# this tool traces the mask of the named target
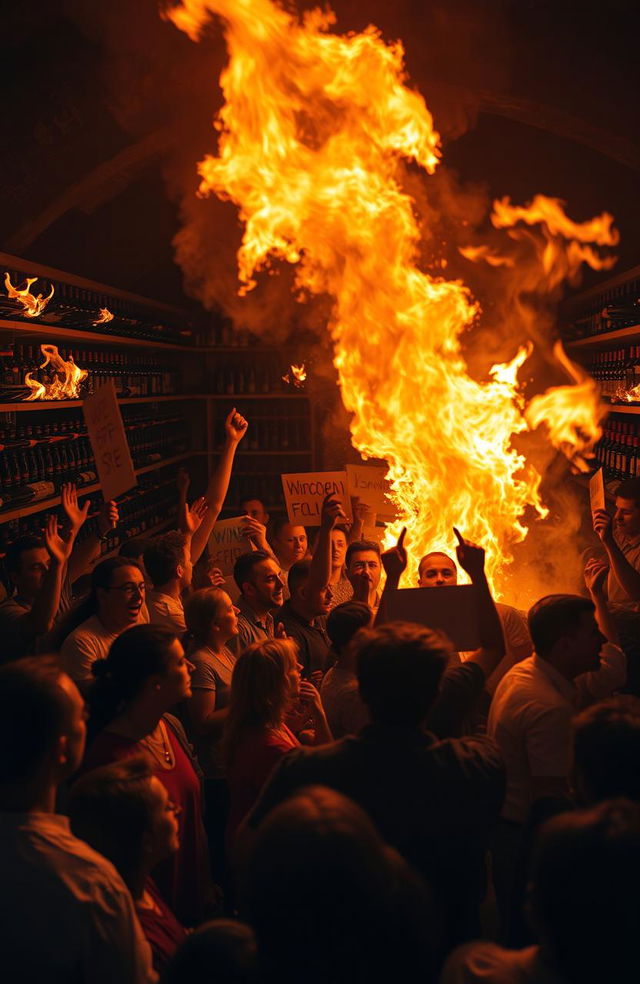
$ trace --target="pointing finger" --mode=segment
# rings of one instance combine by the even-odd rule
[[[403,548],[405,536],[406,536],[407,528],[403,527],[397,542],[397,547],[401,549]]]
[[[453,527],[453,531],[458,541],[458,545],[462,548],[465,544],[465,543],[464,539],[461,534],[457,528]]]

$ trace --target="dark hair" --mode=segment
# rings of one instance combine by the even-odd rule
[[[34,777],[38,769],[71,719],[71,705],[68,697],[59,684],[61,670],[54,657],[41,656],[24,658],[0,667],[0,744],[4,750],[0,758],[0,785],[25,782]]]
[[[542,829],[533,868],[530,897],[533,920],[552,967],[567,984],[598,984],[603,981],[621,982],[636,979],[637,965],[637,927],[640,920],[640,808],[627,800],[619,799],[606,802],[589,810],[564,813],[547,822]]]
[[[413,623],[391,622],[372,629],[360,629],[352,641],[356,654],[358,683],[361,697],[369,709],[374,722],[390,725],[416,725],[422,722],[436,697],[443,672],[452,649],[450,642],[443,633]]]
[[[21,557],[24,552],[35,549],[46,549],[46,545],[44,541],[41,537],[34,535],[25,535],[19,537],[8,545],[4,559],[4,563],[7,573],[17,573],[20,569]]]
[[[455,571],[457,572],[457,566],[454,560],[444,551],[435,550],[431,551],[421,558],[418,567],[418,574],[420,578],[422,574],[423,565],[431,556],[441,556],[446,558],[452,565]]]
[[[311,560],[305,558],[294,563],[289,570],[287,578],[287,582],[290,595],[293,595],[301,585],[308,580],[310,573]]]
[[[188,935],[171,959],[162,976],[162,984],[210,984],[214,980],[219,984],[256,984],[264,979],[260,976],[254,935],[251,928],[235,919],[218,919],[202,924]]]
[[[152,763],[145,755],[139,755],[92,770],[76,782],[71,789],[68,811],[72,832],[113,864],[130,890],[134,887],[136,876],[140,868],[143,836],[151,828],[154,804],[151,783],[154,774]]]
[[[357,541],[354,541],[348,545],[345,557],[345,568],[349,568],[351,559],[354,553],[366,551],[372,551],[376,553],[379,559],[381,555],[380,545],[375,541],[371,540],[361,540]]]
[[[241,555],[236,559],[233,570],[233,577],[238,588],[242,593],[244,583],[250,581],[255,567],[266,560],[272,560],[273,558],[271,554],[264,550],[258,550],[254,551],[250,551]]]
[[[206,645],[214,619],[219,616],[222,605],[228,603],[229,597],[224,589],[208,587],[200,589],[190,594],[185,603],[184,609],[186,625],[190,636],[198,646]]]
[[[63,641],[72,631],[89,618],[97,613],[99,607],[98,596],[98,590],[110,588],[114,571],[124,567],[133,567],[142,574],[142,570],[135,560],[119,556],[114,556],[97,563],[91,574],[89,594],[64,616],[54,630],[51,641],[54,648],[59,648]]]
[[[257,496],[247,495],[240,500],[240,507],[242,508],[246,503],[251,502],[258,502],[266,512],[265,504],[262,499]]]
[[[89,695],[90,718],[89,722],[91,738],[109,724],[120,710],[139,695],[150,676],[164,673],[170,654],[170,649],[177,637],[174,632],[156,625],[140,624],[127,629],[114,640],[105,659],[96,660],[92,665],[92,673],[97,679]]]
[[[118,555],[132,559],[136,559],[142,556],[151,543],[150,539],[139,537],[130,537],[122,542],[118,550]]]
[[[581,793],[586,796],[589,802],[597,802],[623,796],[640,803],[640,699],[629,694],[603,700],[581,712],[574,720],[574,762]]]
[[[335,607],[328,616],[326,623],[326,630],[334,649],[339,653],[343,651],[359,629],[369,626],[371,621],[372,613],[368,605],[355,601],[347,601]]]
[[[339,792],[319,786],[307,786],[273,809],[258,828],[240,892],[240,912],[253,925],[267,982],[299,983],[301,966],[305,966],[304,979],[312,984],[394,980],[433,980],[433,916],[424,884],[402,859],[385,844],[365,810]]]
[[[267,538],[269,543],[273,545],[273,541],[279,536],[283,528],[288,525],[295,526],[303,526],[303,523],[292,523],[286,515],[271,518],[268,525],[268,529]]]
[[[640,505],[640,478],[633,478],[622,481],[616,490],[615,497],[627,500],[633,500],[636,506]]]
[[[596,611],[593,602],[586,598],[568,594],[556,594],[543,597],[533,605],[528,614],[528,627],[536,654],[542,658],[547,658],[557,641],[565,635],[574,632],[578,627],[583,613]]]
[[[150,542],[143,554],[145,569],[154,586],[158,587],[165,584],[170,580],[176,577],[176,568],[183,563],[186,540],[185,535],[179,531],[171,531]]]

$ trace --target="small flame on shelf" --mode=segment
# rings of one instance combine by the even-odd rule
[[[37,277],[26,277],[26,286],[20,289],[12,285],[9,273],[5,272],[4,282],[7,289],[7,296],[18,301],[23,307],[23,313],[25,317],[34,318],[42,314],[54,294],[54,287],[51,283],[50,293],[46,297],[41,294],[35,295],[31,293],[30,288],[32,284],[36,282]]]
[[[48,400],[59,400],[74,399],[78,397],[80,384],[88,377],[88,371],[77,367],[71,354],[66,362],[59,354],[57,346],[53,345],[43,344],[40,349],[45,360],[39,368],[44,368],[50,364],[55,374],[49,383],[42,383],[32,378],[30,373],[26,374],[24,382],[31,389],[31,393],[25,401]]]
[[[293,384],[293,387],[300,388],[307,379],[307,372],[304,364],[299,366],[291,365],[289,372],[282,376],[283,381],[289,384]]]
[[[616,391],[614,399],[614,403],[616,402],[625,403],[640,402],[640,383],[635,386],[626,390],[620,387]]]
[[[93,326],[108,323],[114,319],[114,315],[106,308],[99,308],[99,316],[96,320],[92,322]]]

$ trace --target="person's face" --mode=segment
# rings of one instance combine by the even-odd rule
[[[452,586],[457,584],[457,569],[455,565],[446,555],[435,553],[426,556],[421,562],[419,570],[419,587],[444,586]]]
[[[177,817],[177,809],[170,799],[169,795],[165,787],[154,775],[150,781],[153,803],[151,807],[150,825],[145,838],[145,846],[154,864],[168,858],[178,850],[180,845],[179,836],[179,827]]]
[[[334,529],[331,533],[331,565],[334,570],[343,567],[347,548],[347,544],[346,537],[343,531]]]
[[[615,530],[628,536],[636,536],[640,534],[640,509],[634,500],[620,498],[616,498],[614,520]]]
[[[266,526],[269,520],[269,515],[266,511],[262,502],[256,499],[245,500],[241,505],[241,512],[245,515],[249,516]]]
[[[278,565],[272,560],[265,560],[253,567],[252,579],[249,583],[249,597],[259,602],[261,606],[271,610],[278,608],[283,604],[283,598],[284,579]]]
[[[224,591],[219,610],[214,621],[214,625],[217,630],[220,639],[225,641],[232,638],[238,634],[238,624],[237,617],[239,610],[233,603],[231,599]]]
[[[600,663],[600,653],[606,638],[600,630],[593,612],[582,612],[578,627],[567,639],[567,644],[570,648],[572,658],[571,662],[574,677],[583,673],[598,670]]]
[[[164,673],[156,678],[161,687],[158,692],[162,697],[162,702],[166,707],[170,707],[174,704],[191,696],[191,673],[195,666],[185,658],[184,648],[177,638],[171,645],[167,662]]]
[[[18,571],[12,573],[12,580],[19,595],[29,598],[34,597],[39,593],[45,576],[50,566],[50,558],[47,549],[38,547],[21,552],[18,562]]]
[[[381,563],[377,552],[370,550],[364,550],[353,553],[350,559],[347,575],[352,584],[364,580],[368,582],[370,590],[376,590],[379,584],[381,575]]]
[[[301,586],[301,597],[303,598],[308,614],[312,617],[326,615],[330,611],[333,594],[331,586],[327,583],[323,588],[308,592],[308,581]]]
[[[291,661],[286,675],[287,679],[288,693],[288,697],[290,701],[294,701],[300,696],[300,690],[301,674],[304,667],[298,662],[297,657]]]
[[[307,552],[308,544],[305,527],[291,524],[285,524],[282,528],[276,540],[276,551],[283,566],[288,569],[294,563],[304,558]]]
[[[66,674],[61,673],[57,683],[67,696],[69,704],[69,714],[68,721],[65,727],[63,749],[66,760],[63,765],[62,772],[65,778],[74,774],[79,767],[84,756],[86,737],[86,724],[87,714],[85,703],[73,681]]]
[[[145,585],[144,576],[136,566],[125,566],[114,569],[111,576],[111,585],[106,589],[98,589],[99,613],[102,619],[119,626],[123,629],[138,622],[140,613],[145,597]]]

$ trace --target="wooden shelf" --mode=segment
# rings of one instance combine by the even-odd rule
[[[22,401],[14,403],[0,403],[0,412],[30,412],[40,410],[48,410],[65,409],[82,407],[84,400],[64,400],[58,401],[50,400],[48,401],[34,401],[30,402]],[[169,402],[176,401],[205,400],[209,398],[206,394],[175,394],[177,395],[133,397],[118,398],[118,404],[123,405]]]
[[[610,413],[635,414],[640,414],[640,405],[622,404],[610,404],[606,403]]]
[[[110,334],[67,327],[60,325],[52,325],[36,321],[26,322],[0,318],[0,331],[19,332],[31,335],[54,337],[59,340],[72,341],[89,341],[95,344],[109,344],[163,350],[179,351],[185,353],[198,353],[202,351],[196,347],[119,335]]]
[[[24,518],[37,512],[55,508],[61,504],[61,496],[56,496],[47,499],[29,503],[14,510],[0,511],[0,524],[14,520]],[[186,452],[154,463],[136,470],[136,475],[139,476],[195,456],[193,452]],[[94,493],[100,490],[100,483],[95,483],[78,489],[78,496],[81,498]]]
[[[640,325],[634,325],[611,332],[603,333],[586,337],[575,341],[566,341],[565,348],[572,351],[583,349],[603,349],[608,347],[612,343],[623,341],[640,340]]]
[[[300,393],[287,393],[271,392],[269,393],[243,394],[231,394],[225,395],[211,394],[206,398],[212,401],[223,401],[232,402],[240,400],[255,400],[278,399],[308,399],[308,395],[306,392]]]

